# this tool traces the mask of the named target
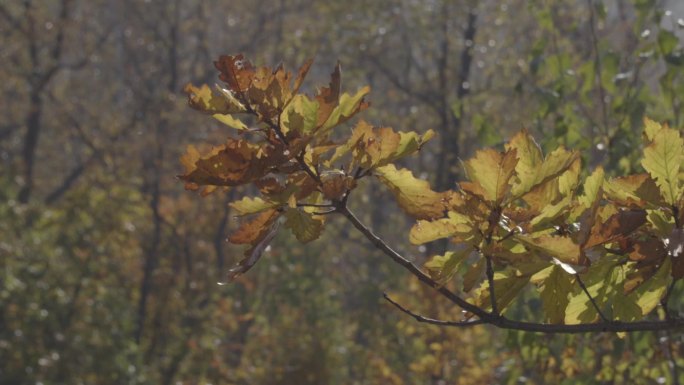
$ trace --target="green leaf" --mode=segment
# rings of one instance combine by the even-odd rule
[[[564,322],[566,308],[569,303],[568,295],[572,292],[573,286],[573,277],[567,273],[558,265],[554,265],[551,269],[549,276],[543,282],[540,294],[547,321],[551,323],[560,324]]]
[[[662,129],[653,136],[653,140],[644,150],[644,157],[642,161],[642,165],[656,182],[666,203],[673,206],[678,200],[681,193],[681,188],[678,177],[681,165],[684,158],[684,142],[677,131],[664,126]]]
[[[430,189],[428,182],[414,177],[410,170],[404,169],[397,170],[393,163],[382,167],[377,168],[375,174],[381,182],[388,187],[395,197],[400,207],[408,214],[417,219],[432,219],[442,217],[446,207],[446,198],[445,194],[436,192]]]
[[[286,210],[284,215],[286,219],[285,227],[289,228],[299,241],[303,243],[307,243],[316,239],[321,235],[323,227],[323,220],[316,218],[311,214],[291,207]]]

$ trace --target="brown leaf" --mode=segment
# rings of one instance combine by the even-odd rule
[[[260,145],[251,143],[245,140],[230,138],[225,145],[213,148],[207,156],[199,157],[197,150],[193,148],[188,148],[188,152],[180,159],[186,168],[186,173],[178,177],[186,183],[186,189],[196,190],[201,186],[236,186],[251,182],[261,178],[270,173],[272,168],[287,162],[289,158],[283,146],[267,144]]]
[[[263,232],[261,237],[244,253],[246,257],[228,271],[227,276],[227,280],[228,282],[232,281],[249,270],[260,259],[267,247],[275,236],[278,228],[278,223],[275,219],[267,229],[267,231]]]
[[[253,245],[257,243],[267,235],[270,230],[271,225],[276,221],[280,214],[276,209],[269,209],[259,214],[253,219],[250,221],[243,222],[239,228],[229,238],[229,242],[236,244],[251,244]]]
[[[629,254],[629,260],[636,261],[642,263],[651,263],[660,261],[667,255],[667,251],[663,243],[660,239],[652,238],[644,240],[637,240],[633,242],[632,250]]]
[[[598,245],[615,241],[628,235],[637,229],[646,222],[646,211],[638,209],[623,210],[612,216],[602,223],[599,222],[595,223],[587,240],[583,246],[584,250]]]
[[[324,174],[321,177],[323,183],[322,190],[324,197],[329,200],[336,200],[342,198],[345,193],[356,186],[356,180],[353,178],[342,173],[330,173]]]
[[[334,70],[331,74],[331,80],[329,86],[321,88],[315,98],[319,102],[318,117],[316,126],[320,127],[327,121],[335,107],[338,105],[339,101],[341,86],[341,68],[339,62],[338,62]]]
[[[250,61],[245,59],[241,53],[235,56],[225,55],[220,56],[218,60],[214,62],[216,69],[220,71],[219,78],[228,85],[230,91],[241,94],[249,88],[256,71]]]

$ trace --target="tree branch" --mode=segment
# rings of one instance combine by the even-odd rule
[[[684,329],[684,319],[677,318],[655,321],[644,321],[630,322],[608,321],[586,324],[549,324],[511,320],[501,315],[492,314],[477,306],[465,300],[436,282],[411,262],[395,251],[378,237],[353,214],[343,202],[336,202],[337,212],[346,217],[358,231],[362,233],[373,245],[394,261],[403,267],[425,284],[431,287],[453,303],[480,318],[479,323],[488,324],[504,329],[543,333],[562,333],[569,334],[607,332],[622,332],[653,331],[679,329]]]
[[[494,274],[491,257],[489,255],[485,255],[486,263],[486,273],[489,286],[490,300],[491,304],[492,314],[499,315],[498,305],[496,299],[494,281]]]

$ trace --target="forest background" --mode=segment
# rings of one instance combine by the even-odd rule
[[[228,132],[221,124],[190,110],[182,90],[186,82],[215,84],[217,75],[211,63],[221,54],[244,53],[256,63],[295,68],[311,56],[316,58],[304,88],[324,83],[337,60],[342,63],[346,91],[370,85],[372,106],[363,116],[374,124],[422,132],[432,128],[440,135],[406,163],[438,190],[450,189],[462,176],[460,161],[482,147],[495,145],[525,126],[547,151],[560,145],[581,150],[588,169],[601,165],[611,174],[637,171],[644,116],[680,127],[684,118],[684,54],[680,40],[684,7],[678,1],[406,0],[389,1],[217,0],[90,0],[9,1],[0,3],[0,160],[0,384],[547,384],[677,384],[684,380],[684,342],[680,333],[591,334],[571,336],[502,331],[487,326],[463,330],[421,325],[382,300],[384,290],[419,313],[449,319],[461,313],[391,264],[343,222],[332,222],[322,239],[304,246],[285,236],[277,236],[262,262],[232,285],[217,285],[243,252],[224,241],[237,224],[227,203],[245,192],[238,189],[199,200],[175,179],[183,169],[178,159],[188,143],[223,142]],[[406,238],[411,224],[384,192],[369,184],[352,204],[384,239],[420,265],[445,245],[410,246]],[[512,309],[522,315],[540,312],[531,292],[528,303]],[[682,288],[675,288],[674,298],[681,298]]]

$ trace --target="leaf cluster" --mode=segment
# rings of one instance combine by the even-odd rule
[[[250,185],[259,193],[230,203],[231,207],[246,219],[229,239],[232,243],[248,245],[244,259],[229,272],[229,279],[237,278],[257,262],[282,223],[303,244],[320,237],[328,214],[341,214],[387,255],[482,321],[504,327],[525,329],[522,325],[508,323],[502,312],[530,285],[537,287],[543,304],[545,324],[596,324],[616,325],[615,331],[628,330],[622,324],[642,319],[662,303],[666,314],[671,285],[683,276],[684,222],[684,144],[678,130],[645,119],[643,166],[645,173],[609,178],[600,167],[584,179],[579,153],[560,147],[545,156],[529,132],[523,129],[500,149],[482,149],[463,164],[468,179],[449,191],[434,192],[427,181],[415,177],[410,170],[398,167],[394,162],[418,151],[435,133],[400,132],[359,120],[346,135],[341,126],[367,107],[368,86],[352,94],[342,93],[340,64],[332,71],[330,83],[311,96],[298,92],[313,61],[307,61],[294,77],[282,67],[255,67],[241,55],[220,57],[215,63],[222,83],[213,90],[207,86],[186,86],[190,105],[236,130],[226,143],[202,155],[191,145],[182,160],[186,172],[180,176],[188,190],[200,190],[203,196],[221,188]],[[408,237],[416,246],[447,237],[456,247],[432,258],[426,265],[427,275],[393,250],[355,218],[346,203],[361,179],[372,176],[386,186],[404,211],[417,220]],[[465,300],[447,290],[445,284],[457,277]],[[253,116],[257,127],[248,127],[242,115]]]

